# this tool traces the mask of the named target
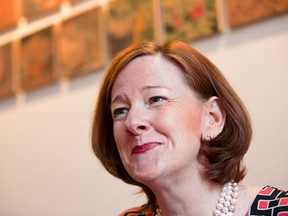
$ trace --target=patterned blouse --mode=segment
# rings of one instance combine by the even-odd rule
[[[288,216],[288,191],[286,191],[280,190],[274,187],[268,186],[266,186],[259,191],[250,209],[246,214],[245,216]],[[120,216],[155,216],[157,212],[146,212],[144,213],[140,211],[140,207],[134,207],[136,208],[129,209],[119,215]]]

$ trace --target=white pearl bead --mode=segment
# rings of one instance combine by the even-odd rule
[[[233,205],[231,205],[228,207],[231,212],[234,212],[235,210],[235,206]]]
[[[222,203],[218,203],[217,205],[217,209],[221,209],[219,210],[223,209],[224,205]]]
[[[232,200],[232,196],[228,195],[230,196],[226,196],[225,199],[227,201],[228,201]]]
[[[223,207],[222,211],[225,213],[226,213],[230,210],[226,207]]]
[[[223,197],[225,197],[227,195],[226,192],[221,192],[220,196]]]
[[[239,187],[237,186],[236,185],[233,189],[233,191],[237,192],[236,191],[238,192],[239,191]]]
[[[218,201],[220,202],[218,203],[224,203],[225,201],[224,197],[220,197]]]
[[[233,216],[233,213],[231,212],[229,212],[225,215],[229,216]]]
[[[225,201],[224,204],[226,207],[230,206],[231,205],[230,201]]]
[[[235,191],[232,195],[232,197],[237,198],[238,198],[238,193],[236,192]]]
[[[233,198],[231,201],[232,205],[236,205],[237,201],[237,199]]]
[[[231,189],[226,192],[228,195],[231,195],[233,192]]]
[[[219,209],[216,209],[214,212],[214,216],[220,216],[221,212]]]

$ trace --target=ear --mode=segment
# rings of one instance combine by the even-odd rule
[[[226,112],[224,108],[222,103],[218,97],[214,96],[207,101],[206,100],[207,115],[205,119],[205,128],[202,135],[203,139],[208,141],[217,137],[222,131],[224,127],[226,119]]]

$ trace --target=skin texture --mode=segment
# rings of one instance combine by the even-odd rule
[[[145,184],[160,178],[167,178],[172,175],[187,175],[187,173],[195,173],[198,168],[198,163],[197,158],[200,146],[200,140],[207,111],[205,107],[205,103],[197,97],[195,93],[184,83],[184,79],[180,69],[160,56],[146,56],[135,59],[121,71],[114,84],[112,90],[112,101],[111,110],[114,120],[114,134],[117,146],[123,163],[130,175],[137,180]]]

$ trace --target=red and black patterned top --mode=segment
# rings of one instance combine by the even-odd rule
[[[268,186],[266,186],[259,191],[250,209],[246,214],[245,216],[288,216],[288,191],[286,191],[280,190],[274,187]],[[144,213],[140,211],[140,207],[134,207],[136,208],[129,209],[119,215],[120,216],[154,216],[157,214],[154,212],[146,212]]]
[[[274,187],[266,186],[259,192],[250,209],[246,216],[260,216],[258,215],[265,216],[288,216],[288,191],[286,191],[280,190]]]

